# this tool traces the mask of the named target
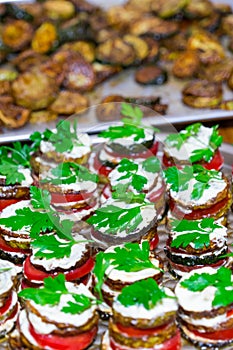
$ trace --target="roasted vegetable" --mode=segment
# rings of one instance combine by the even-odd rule
[[[124,41],[132,46],[134,49],[136,57],[135,58],[135,63],[139,63],[143,60],[146,59],[149,53],[149,49],[148,45],[144,39],[143,41],[143,39],[133,35],[128,34],[123,37],[123,39]]]
[[[29,120],[29,122],[33,124],[40,123],[46,123],[57,119],[58,116],[57,113],[47,110],[38,110],[40,111],[35,111],[31,112]]]
[[[163,0],[161,1],[156,1],[156,5],[160,5],[158,9],[157,13],[160,17],[165,19],[166,18],[172,17],[181,11],[189,2],[189,0]],[[154,10],[155,9],[152,4],[152,10]]]
[[[62,115],[70,115],[76,113],[81,113],[89,106],[89,102],[87,97],[84,96],[77,92],[65,91],[61,91],[58,95],[55,101],[49,106],[49,110],[55,113]]]
[[[19,105],[28,108],[32,110],[37,110],[45,108],[54,101],[57,95],[58,91],[58,86],[56,85],[54,80],[37,68],[31,70],[21,74],[13,81],[12,86],[12,92],[16,102]]]
[[[7,15],[16,19],[28,21],[33,21],[33,16],[25,10],[19,6],[13,3],[7,3],[6,6],[6,11]]]
[[[67,43],[62,46],[61,49],[68,50],[75,52],[77,52],[82,55],[85,60],[89,62],[93,62],[95,59],[95,47],[93,43],[85,41],[79,40],[81,41],[76,41],[71,43]]]
[[[189,106],[191,107],[198,108],[209,108],[217,106],[221,103],[222,99],[223,92],[222,89],[222,84],[209,82],[205,80],[196,80],[187,84],[184,88],[182,92],[183,96],[183,102]]]
[[[135,62],[136,56],[135,51],[132,45],[129,44],[119,37],[115,39],[110,39],[105,42],[101,44],[97,47],[96,52],[97,59],[104,63],[110,63],[115,65],[119,65],[126,66],[133,64]]]
[[[81,40],[94,40],[94,34],[90,25],[88,21],[86,20],[80,20],[78,19],[74,21],[76,22],[69,25],[65,25],[60,28],[58,32],[58,40],[60,45],[64,43],[69,42]]]
[[[212,4],[209,0],[190,0],[186,7],[185,8],[184,12],[186,17],[190,19],[198,19],[210,16],[214,11],[214,8]]]
[[[220,62],[212,65],[201,67],[198,72],[198,78],[203,79],[214,82],[223,82],[228,80],[233,70],[233,59],[229,57],[227,57]]]
[[[92,65],[95,75],[95,85],[100,83],[104,81],[108,78],[116,74],[122,70],[123,69],[119,66],[113,65],[115,66],[111,65],[102,64],[98,62],[94,62]]]
[[[2,30],[2,37],[3,43],[13,50],[17,51],[26,47],[30,42],[32,38],[33,32],[33,28],[31,24],[23,20],[15,20],[5,25],[4,26]]]
[[[130,26],[129,30],[131,34],[138,36],[143,35],[148,35],[153,37],[158,40],[166,38],[171,36],[177,33],[178,29],[178,25],[176,22],[163,20],[157,17],[153,17],[147,16],[149,17],[143,17],[138,20],[134,21]]]
[[[232,71],[227,82],[228,86],[232,91],[233,89],[233,71]]]
[[[159,58],[159,46],[158,41],[150,37],[144,37],[144,41],[147,43],[149,51],[147,56],[144,61],[144,62],[148,63],[152,63],[156,62]]]
[[[9,128],[17,128],[21,127],[25,125],[29,119],[30,114],[30,110],[8,103],[0,103],[0,120],[4,126],[8,127]]]
[[[48,0],[43,3],[43,8],[45,12],[46,16],[53,20],[65,20],[69,19],[74,16],[75,12],[75,6],[69,1],[63,0],[65,1],[59,0]]]
[[[194,76],[197,72],[200,66],[200,61],[198,56],[196,52],[191,50],[189,51],[185,51],[184,53],[180,54],[176,61],[175,59],[175,61],[172,70],[173,75],[177,77],[182,79],[194,77]]]
[[[228,15],[222,19],[222,29],[224,33],[229,35],[232,36],[233,34],[233,14],[230,14]]]
[[[48,57],[37,52],[31,49],[27,49],[29,50],[22,51],[22,53],[19,53],[12,61],[12,63],[16,66],[19,71],[23,72],[28,70],[35,66],[38,66],[42,64],[48,60]]]
[[[135,73],[135,79],[137,83],[145,85],[153,84],[154,85],[161,85],[165,83],[167,81],[168,77],[166,70],[158,66],[152,65],[147,66],[138,68],[136,72]]]
[[[46,53],[52,51],[58,44],[57,30],[54,24],[53,24],[49,22],[44,22],[36,31],[32,40],[31,46],[34,51],[40,53]]]

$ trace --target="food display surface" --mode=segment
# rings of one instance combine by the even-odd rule
[[[232,118],[231,103],[225,105],[225,101],[232,101],[231,80],[229,76],[231,68],[232,54],[228,48],[232,37],[230,22],[232,8],[214,6],[215,0],[204,5],[201,14],[195,14],[198,9],[192,7],[185,12],[185,7],[179,10],[180,3],[175,13],[179,18],[174,18],[169,14],[173,5],[168,3],[168,14],[160,13],[158,9],[149,10],[149,2],[142,10],[146,17],[163,21],[160,29],[166,33],[153,33],[149,27],[142,33],[135,23],[140,7],[136,0],[128,1],[126,6],[121,1],[118,9],[118,2],[114,2],[115,9],[110,1],[104,10],[89,4],[73,0],[65,8],[62,16],[59,6],[55,12],[52,3],[48,0],[44,4],[22,5],[18,14],[13,5],[1,5],[1,15],[3,30],[2,36],[0,78],[1,86],[0,93],[2,129],[0,136],[1,143],[19,140],[26,140],[35,129],[42,130],[55,127],[54,119],[68,117],[75,112],[79,112],[80,129],[92,132],[102,129],[109,124],[108,118],[99,120],[94,107],[92,113],[81,113],[87,106],[98,106],[105,97],[115,95],[132,98],[142,97],[147,98],[152,96],[159,98],[157,109],[152,109],[148,120],[155,125],[191,123],[198,121],[214,121]],[[198,108],[192,108],[182,102],[182,89],[193,79],[214,79],[221,82],[222,94],[218,104],[212,100],[208,108],[202,108],[203,96],[198,96]],[[196,72],[187,77],[176,77],[173,73],[173,66],[181,53],[192,51],[200,52],[204,49],[206,55],[199,57],[201,61]],[[123,45],[134,57],[129,59],[129,63],[119,61],[115,54],[105,57],[108,49],[102,51],[104,40],[113,40],[112,43],[119,44],[114,38],[122,34],[126,36]],[[195,25],[203,26],[202,39],[198,37],[196,44],[186,38],[180,38],[176,31],[172,32],[174,36],[173,47],[169,42],[170,38],[166,31],[172,26],[180,26],[180,22],[188,31],[196,30]],[[149,65],[167,71],[166,78],[147,83],[136,82],[135,72]],[[65,55],[69,58],[71,71],[85,67],[85,73],[81,71],[75,74],[83,74],[83,82],[77,84],[64,77],[69,75],[69,68],[62,66]],[[225,56],[230,60],[222,65],[226,67],[213,78],[207,67],[220,63],[216,69],[220,69],[221,62]],[[37,79],[41,80],[41,85],[49,87],[48,98],[43,95],[43,91],[38,91],[35,97],[31,92],[35,88]],[[17,36],[24,27],[28,28],[28,34],[20,40]],[[39,42],[45,30],[49,31],[48,42]],[[222,23],[216,22],[214,27],[208,27],[220,13],[222,17]],[[39,13],[45,19],[47,27],[40,24]],[[64,37],[64,28],[69,28],[71,37]],[[216,46],[212,52],[208,44],[210,38]],[[13,27],[17,30],[15,36],[10,38],[10,31]],[[118,20],[117,10],[123,11],[124,16]],[[147,38],[154,48],[148,51]],[[181,39],[181,48],[174,46]],[[184,18],[184,23],[180,21],[180,12]],[[80,32],[74,37],[74,28]],[[162,108],[163,117],[157,113]],[[84,26],[91,30],[85,33]],[[124,50],[120,45],[119,50],[124,54]],[[210,31],[210,37],[204,35]],[[31,73],[35,67],[37,73]],[[35,6],[34,13],[31,6]],[[201,49],[197,45],[204,45]],[[19,20],[20,13],[23,19]],[[139,44],[140,50],[136,51]]]

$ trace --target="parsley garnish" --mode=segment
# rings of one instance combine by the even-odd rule
[[[97,209],[93,215],[89,218],[87,220],[88,223],[94,226],[96,230],[104,229],[105,232],[113,235],[119,232],[125,231],[129,233],[133,232],[138,226],[142,220],[141,211],[141,205],[139,204],[133,207],[128,207],[122,208],[116,205],[119,203],[116,200],[115,204],[107,204],[102,207]]]
[[[220,172],[213,170],[208,170],[200,165],[196,164],[192,166],[184,166],[181,170],[174,166],[164,170],[164,176],[171,189],[176,192],[188,190],[189,186],[189,182],[193,179],[197,180],[196,181],[193,187],[191,195],[191,199],[197,199],[201,198],[205,190],[210,188],[209,181],[214,179],[221,180],[222,176]]]
[[[171,231],[176,232],[182,232],[186,231],[186,233],[177,236],[172,240],[171,247],[177,248],[182,247],[186,248],[190,243],[193,243],[195,249],[200,249],[204,247],[208,247],[210,244],[210,234],[217,228],[222,227],[215,223],[214,218],[204,218],[203,220],[197,221],[186,220],[184,219],[180,221],[178,220],[171,220]]]
[[[0,268],[0,274],[8,271],[12,269],[11,267],[6,268],[8,267],[4,268]]]
[[[30,146],[26,145],[22,146],[21,142],[15,142],[12,147],[6,146],[1,146],[0,149],[1,160],[0,161],[0,174],[6,176],[6,185],[12,185],[18,183],[22,183],[22,181],[26,179],[25,176],[19,169],[30,168],[30,158],[31,150]]]
[[[159,269],[151,262],[150,257],[150,251],[149,242],[143,241],[141,245],[137,243],[125,243],[123,246],[115,247],[113,252],[99,252],[96,257],[96,261],[95,266],[93,272],[96,276],[97,282],[95,286],[95,290],[101,295],[101,288],[105,278],[105,273],[107,269],[111,264],[115,269],[130,272],[135,272],[150,268],[157,270]]]
[[[59,304],[62,295],[70,295],[73,299],[73,301],[68,301],[66,305],[60,310],[65,313],[76,314],[80,314],[91,307],[93,300],[83,294],[77,294],[69,292],[65,284],[65,276],[62,274],[57,275],[59,276],[53,278],[49,277],[44,279],[44,286],[39,288],[27,288],[20,291],[18,295],[22,298],[31,300],[38,304],[43,306],[46,305],[54,306]]]
[[[35,186],[31,186],[30,189],[30,200],[33,207],[33,208],[38,209],[49,209],[50,207],[51,196],[49,192],[49,191],[41,189]]]
[[[38,148],[42,140],[51,142],[55,148],[56,152],[62,153],[67,151],[71,151],[75,145],[79,145],[83,146],[83,144],[79,139],[77,133],[77,123],[76,119],[71,125],[71,122],[67,120],[63,120],[65,121],[60,121],[56,126],[56,127],[55,131],[45,130],[45,132],[41,133],[37,132],[33,133],[30,137],[30,140],[34,142],[33,145]]]
[[[208,162],[209,161],[211,160],[217,148],[221,145],[223,140],[222,136],[219,135],[218,130],[218,125],[216,125],[212,127],[212,133],[209,140],[209,144],[208,147],[203,148],[194,150],[191,155],[189,159],[191,163],[196,162],[202,160],[202,159]],[[202,124],[200,123],[196,123],[187,127],[179,133],[177,134],[171,134],[166,138],[165,143],[171,147],[175,147],[179,150],[188,138],[193,137],[193,138],[197,138],[199,142],[203,141],[199,138],[197,136],[198,133]]]
[[[123,125],[119,126],[111,126],[106,130],[100,133],[99,132],[99,136],[104,138],[108,138],[112,140],[127,137],[134,136],[134,141],[137,141],[141,139],[145,138],[145,134],[144,129],[150,129],[156,132],[158,131],[158,129],[144,125],[142,123],[143,113],[139,107],[137,106],[133,107],[132,105],[126,103],[122,103],[122,107],[121,112],[126,118],[122,118]]]
[[[160,287],[158,285],[154,279],[150,278],[138,281],[130,285],[123,288],[121,292],[118,296],[117,299],[123,306],[127,307],[132,306],[136,304],[138,305],[142,305],[145,309],[149,310],[155,307],[157,303],[161,301],[164,298],[171,298],[170,296],[166,295],[165,291]]]
[[[220,267],[214,274],[204,273],[199,274],[195,272],[190,278],[186,279],[181,282],[181,286],[191,291],[196,292],[203,291],[206,287],[212,286],[216,288],[215,296],[212,303],[213,307],[224,307],[232,303],[233,303],[233,289],[232,274],[231,270],[225,267]]]
[[[44,179],[39,182],[44,183],[50,183],[55,185],[68,184],[72,184],[72,183],[85,181],[98,182],[98,176],[92,173],[85,167],[79,164],[71,162],[64,162],[66,163],[61,163],[56,167],[52,169],[51,168],[51,172],[52,176]]]

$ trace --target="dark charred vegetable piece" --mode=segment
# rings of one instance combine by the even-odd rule
[[[156,62],[159,58],[159,46],[158,41],[150,37],[144,37],[144,41],[147,43],[149,52],[148,53],[148,54],[144,61],[146,63],[152,63]]]
[[[35,50],[27,49],[29,50],[25,50],[18,54],[12,61],[12,63],[16,66],[19,71],[23,72],[28,70],[32,68],[33,67],[38,66],[42,64],[48,60],[48,57],[39,53],[34,51]]]
[[[220,3],[213,3],[214,7],[215,10],[223,16],[227,15],[232,13],[232,9],[231,5],[227,3],[223,3],[219,2]]]
[[[24,20],[15,20],[3,26],[2,33],[2,37],[3,43],[11,49],[15,51],[25,48],[31,41],[33,34],[33,28],[31,24]]]
[[[138,20],[134,21],[130,26],[129,30],[131,34],[140,36],[142,35],[151,36],[157,40],[164,39],[171,36],[175,35],[178,31],[178,25],[176,22],[163,20],[157,17],[143,17]]]
[[[198,55],[195,51],[190,50],[180,54],[180,56],[176,59],[172,68],[172,72],[175,77],[182,79],[194,77],[200,66],[200,61]]]
[[[213,64],[221,61],[225,56],[224,48],[223,47],[220,42],[216,39],[216,37],[209,33],[202,31],[196,31],[189,39],[187,45],[187,49],[190,50],[194,50],[197,52],[200,59],[203,64]]]
[[[22,107],[7,103],[6,104],[2,103],[0,103],[0,120],[4,126],[14,129],[17,128],[24,126],[27,122],[29,120],[30,110],[23,108]]]
[[[212,4],[209,0],[190,0],[190,1],[185,8],[184,11],[185,16],[189,19],[198,19],[210,16],[213,13],[214,9],[213,5]]]
[[[182,92],[183,96],[183,102],[189,106],[196,108],[210,108],[218,106],[220,102],[221,104],[223,92],[222,91],[222,84],[217,83],[209,82],[205,80],[196,80],[187,84],[184,88]]]
[[[57,95],[58,91],[58,87],[53,79],[38,69],[34,69],[27,72],[21,74],[13,81],[12,86],[12,93],[14,97],[17,104],[24,107],[34,110],[37,110],[45,108],[54,101]]]
[[[58,35],[57,30],[54,24],[49,22],[44,22],[36,31],[34,34],[31,44],[32,48],[34,51],[42,54],[50,52],[55,49],[58,45]]]
[[[52,0],[48,0],[43,3],[43,8],[47,17],[53,20],[65,20],[69,19],[75,15],[75,6],[69,1]]]
[[[96,56],[98,60],[104,63],[110,63],[110,64],[126,66],[133,64],[135,62],[136,56],[133,46],[127,43],[119,37],[114,39],[110,39],[103,43],[98,46],[96,50]]]
[[[87,40],[94,41],[94,34],[92,30],[88,21],[84,20],[77,20],[77,23],[71,25],[67,27],[66,26],[62,27],[58,30],[58,38],[59,44],[63,44],[63,43],[75,41],[80,40]]]
[[[222,19],[222,27],[221,25],[224,34],[226,34],[230,36],[232,36],[233,34],[233,14],[230,14],[226,16]]]
[[[152,65],[149,66],[141,67],[136,71],[135,75],[135,79],[137,83],[145,85],[161,85],[167,82],[168,76],[166,70],[160,67]]]
[[[198,25],[200,25],[200,27],[209,32],[213,33],[220,27],[221,21],[221,15],[217,12],[213,12],[210,16],[202,19],[198,22]]]
[[[11,3],[7,3],[6,6],[6,11],[7,15],[16,19],[28,21],[33,21],[33,16],[25,10],[19,6],[18,6],[15,4]]]
[[[5,4],[0,4],[0,18],[1,18],[5,15],[6,11],[6,7]]]
[[[220,62],[212,65],[201,67],[200,68],[198,72],[198,78],[202,79],[206,79],[206,80],[218,83],[223,82],[228,80],[233,69],[233,59],[229,57],[227,57]]]

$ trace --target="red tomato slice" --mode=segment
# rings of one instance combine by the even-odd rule
[[[223,164],[223,158],[221,154],[219,148],[215,153],[213,157],[210,162],[200,162],[201,165],[207,169],[210,170],[212,169],[219,170],[222,168]],[[164,167],[168,167],[175,166],[176,164],[173,160],[169,158],[164,154],[162,160]]]
[[[166,341],[162,344],[156,345],[152,348],[148,348],[147,350],[180,350],[181,348],[181,338],[179,330],[178,329],[175,335],[175,336],[170,339]],[[110,349],[113,350],[130,350],[132,349],[128,347],[123,345],[117,344],[111,337],[110,340]]]
[[[226,206],[227,207],[229,199],[228,198],[224,198],[224,199],[215,204],[214,203],[211,207],[204,209],[198,209],[194,210],[190,213],[186,214],[180,210],[176,208],[176,204],[171,198],[170,203],[170,209],[173,215],[179,218],[183,218],[189,220],[197,220],[202,218],[215,216],[220,211]]]
[[[89,198],[94,194],[92,193],[90,193],[82,192],[78,194],[67,194],[55,193],[51,192],[51,203],[62,203],[73,202],[77,202],[82,201]]]
[[[12,301],[12,292],[10,295],[5,302],[5,303],[0,309],[0,315],[4,315],[2,314],[6,313],[10,306]]]
[[[13,252],[17,253],[30,254],[30,250],[18,248],[14,248],[9,246],[1,237],[0,235],[0,249],[6,252]]]
[[[105,177],[108,177],[109,173],[114,169],[108,166],[103,165],[100,161],[97,153],[94,158],[94,162],[93,166],[95,170],[100,174],[98,175],[101,175]]]
[[[0,202],[0,211],[2,211],[2,210],[10,205],[14,204],[20,201],[22,199],[1,199]]]
[[[206,331],[202,333],[202,332],[192,330],[191,332],[196,336],[199,336],[206,339],[217,340],[225,340],[223,341],[232,340],[233,338],[233,328],[226,329],[222,328],[224,329],[217,330],[213,332],[206,332]]]
[[[48,273],[38,269],[33,266],[30,261],[30,257],[27,257],[24,263],[24,271],[23,271],[26,278],[30,281],[42,281],[43,283],[44,278],[51,276],[55,276],[59,273],[58,272],[54,273]],[[84,276],[90,272],[93,268],[94,266],[94,262],[92,258],[89,258],[82,266],[70,271],[64,272],[67,281],[70,281],[78,279]]]
[[[47,334],[40,334],[35,331],[34,327],[30,324],[29,325],[29,331],[32,336],[36,341],[43,349],[48,347],[53,350],[82,350],[87,348],[92,342],[97,332],[97,326],[96,326],[91,330],[87,332],[81,333],[77,335],[73,336],[63,336]]]
[[[152,250],[156,249],[157,245],[158,247],[159,241],[159,237],[157,233],[156,233],[152,240],[148,243],[150,243],[150,250]]]

